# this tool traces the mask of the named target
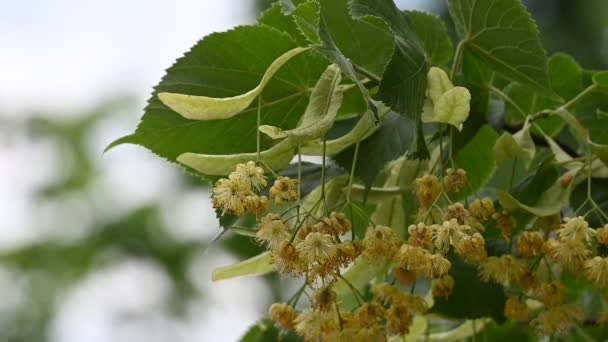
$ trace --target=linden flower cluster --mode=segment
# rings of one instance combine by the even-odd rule
[[[245,164],[237,164],[235,170],[226,178],[219,179],[213,189],[212,201],[214,208],[221,210],[222,215],[227,214],[231,214],[237,216],[241,216],[246,212],[250,212],[257,215],[265,211],[269,208],[269,197],[259,194],[267,185],[267,178],[262,167],[256,166],[256,162],[250,161]],[[279,176],[275,181],[273,186],[269,190],[270,199],[277,205],[281,205],[284,201],[290,201],[297,200],[299,196],[296,190],[296,182],[287,177]]]
[[[479,280],[502,285],[508,298],[504,307],[504,315],[509,320],[528,324],[542,335],[552,336],[566,333],[584,320],[584,313],[578,304],[566,302],[567,288],[555,273],[562,270],[578,271],[599,288],[608,291],[608,258],[594,254],[598,246],[608,246],[608,225],[596,230],[591,228],[583,217],[566,218],[560,223],[559,216],[538,217],[524,232],[513,214],[497,206],[491,198],[479,198],[463,203],[451,200],[450,195],[463,191],[467,186],[466,172],[461,169],[448,169],[444,176],[424,175],[414,180],[413,185],[419,208],[415,224],[408,225],[405,236],[399,236],[392,227],[370,223],[361,239],[357,239],[352,223],[342,211],[327,211],[320,217],[297,204],[281,214],[271,213],[259,217],[255,239],[269,250],[273,267],[281,274],[305,279],[301,289],[287,302],[273,304],[269,309],[270,318],[284,331],[292,330],[308,341],[387,341],[392,337],[402,337],[408,334],[415,316],[425,313],[428,308],[425,300],[413,292],[419,279],[429,281],[432,297],[450,300],[457,283],[450,273],[454,258],[477,268]],[[259,212],[247,205],[247,197],[258,198],[256,203],[264,203],[267,210],[269,200],[258,194],[267,184],[262,169],[249,163],[237,166],[237,170],[226,179],[218,182],[218,190],[214,190],[214,205],[228,213]],[[357,259],[372,267],[389,270],[373,284],[365,296],[342,275]],[[278,205],[298,199],[295,181],[279,176],[269,191],[271,201]],[[346,310],[338,291],[351,291],[358,305]],[[484,233],[499,237],[493,242],[506,247],[502,251],[487,247]],[[302,296],[308,298],[308,306],[297,306]],[[285,214],[297,207],[296,217]],[[538,305],[530,306],[531,301],[536,301]]]
[[[567,287],[558,281],[557,272],[561,270],[570,271],[585,277],[601,290],[608,291],[608,258],[592,254],[599,249],[593,246],[607,246],[608,225],[597,229],[590,228],[584,217],[566,217],[561,224],[553,217],[538,217],[531,230],[524,231],[516,238],[516,255],[507,254],[489,257],[480,267],[480,278],[485,281],[498,283],[508,288],[511,295],[505,305],[504,313],[507,318],[514,321],[527,322],[542,335],[550,336],[567,334],[573,327],[582,324],[586,316],[579,304],[565,302]],[[527,299],[534,299],[543,304],[544,310],[534,312],[528,305]]]

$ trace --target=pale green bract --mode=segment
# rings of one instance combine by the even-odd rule
[[[471,95],[467,88],[461,87],[454,87],[447,74],[443,69],[436,67],[431,67],[427,75],[427,97],[423,108],[422,119],[423,122],[433,122],[446,123],[455,126],[458,130],[462,130],[463,124],[468,117],[470,110]]]
[[[212,274],[212,281],[218,281],[243,276],[250,275],[250,276],[267,274],[274,271],[274,268],[271,263],[271,257],[270,252],[264,252],[251,258],[232,265],[215,269]]]
[[[258,129],[273,139],[291,137],[299,143],[313,139],[317,139],[325,136],[334,123],[338,111],[342,103],[344,88],[339,86],[341,79],[340,67],[336,64],[331,64],[322,75],[314,89],[310,97],[310,101],[298,126],[294,129],[283,131],[279,127],[263,125]]]
[[[309,49],[308,47],[299,47],[291,50],[278,57],[268,68],[264,74],[258,86],[248,92],[234,97],[216,98],[163,92],[158,94],[159,99],[167,106],[187,119],[198,120],[207,120],[226,119],[234,116],[248,108],[256,97],[260,95],[266,85],[278,70],[293,57]]]
[[[308,106],[298,127],[292,130],[284,131],[277,127],[271,126],[261,126],[261,131],[268,134],[273,138],[286,137],[286,139],[267,150],[260,152],[259,158],[266,166],[276,170],[282,169],[288,165],[295,153],[296,147],[302,143],[325,135],[332,125],[342,102],[344,87],[338,86],[341,79],[340,68],[332,63],[323,73],[312,92]],[[178,157],[177,161],[196,170],[204,175],[226,175],[233,171],[236,165],[257,159],[258,155],[256,152],[226,155],[219,155],[184,153]]]
[[[530,131],[531,126],[529,120],[526,120],[522,129],[516,133],[512,135],[510,133],[506,132],[497,140],[494,148],[496,163],[499,165],[512,158],[519,158],[525,160],[527,167],[535,156],[536,150],[536,146],[531,136]]]

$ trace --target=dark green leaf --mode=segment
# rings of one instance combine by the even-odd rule
[[[462,131],[458,131],[451,127],[453,135],[452,144],[452,148],[455,154],[471,140],[483,125],[487,124],[488,110],[490,98],[489,86],[492,82],[493,78],[493,72],[468,50],[464,50],[462,59],[462,69],[466,87],[468,88],[471,94],[471,100],[469,116],[464,124]]]
[[[258,23],[270,26],[288,34],[297,41],[298,45],[302,46],[306,46],[310,43],[307,38],[303,36],[300,30],[292,18],[288,16],[284,15],[281,9],[281,4],[278,2],[274,2],[272,6],[263,12],[258,19]]]
[[[292,342],[301,341],[301,338],[300,338],[292,332],[284,334],[281,334],[281,332],[274,324],[270,319],[266,319],[259,322],[255,325],[250,328],[240,340],[240,342],[260,342],[275,341]]]
[[[564,53],[556,53],[549,58],[548,65],[548,72],[550,84],[555,93],[567,101],[573,98],[582,91],[582,69],[572,57]]]
[[[377,175],[387,162],[394,160],[403,155],[411,144],[414,137],[414,126],[412,121],[393,112],[387,114],[378,130],[372,135],[360,143],[357,161],[355,169],[355,176],[360,178],[367,187],[371,186]],[[335,156],[336,163],[346,170],[351,169],[354,156],[355,146],[352,146]]]
[[[392,57],[382,77],[376,97],[397,112],[408,116],[413,119],[416,124],[416,138],[412,140],[411,157],[425,159],[430,156],[423,136],[421,114],[426,91],[426,77],[429,67],[424,54],[424,48],[404,13],[399,10],[392,0],[352,0],[351,5],[353,16],[357,17],[374,16],[383,19],[389,27],[395,38],[395,49]]]
[[[453,47],[452,42],[448,34],[445,24],[441,18],[429,13],[417,11],[405,11],[406,15],[425,48],[427,60],[430,65],[443,65],[448,63],[451,59],[453,55]]]
[[[469,49],[494,70],[507,78],[527,85],[549,96],[553,96],[548,80],[547,71],[547,59],[539,38],[537,26],[526,9],[519,0],[488,0],[484,1],[470,0],[448,0],[449,11],[457,30],[467,49]]]
[[[393,39],[386,26],[381,20],[370,18],[363,20],[354,19],[348,14],[347,0],[323,0],[319,1],[311,0],[305,2],[296,7],[288,0],[283,1],[291,4],[283,6],[291,10],[291,15],[301,31],[306,33],[312,43],[321,43],[315,48],[331,61],[339,65],[344,74],[356,84],[369,109],[377,118],[377,110],[361,81],[358,71],[375,80],[379,78],[389,60],[393,50]],[[316,27],[318,36],[314,36],[314,27]],[[363,45],[367,49],[360,49]],[[314,13],[319,13],[318,18]]]
[[[505,321],[503,312],[506,299],[502,286],[482,282],[477,275],[477,267],[463,262],[459,257],[451,255],[449,258],[452,264],[449,274],[454,278],[455,283],[453,292],[447,300],[442,298],[435,298],[435,303],[432,311],[452,318],[465,319],[475,319],[485,317],[490,317],[500,323]]]
[[[592,78],[593,82],[599,87],[604,89],[608,89],[608,71],[602,71],[594,74]]]
[[[453,196],[459,199],[468,197],[483,187],[491,178],[496,168],[496,164],[494,154],[494,148],[498,135],[494,129],[488,125],[484,125],[478,132],[472,140],[454,156],[456,166],[465,170],[468,178],[468,186]]]
[[[504,91],[524,113],[527,116],[532,115],[544,109],[556,108],[559,106],[559,102],[538,94],[535,90],[531,88],[518,83],[511,83],[506,87]],[[550,117],[537,120],[534,122],[542,129],[542,133],[538,131],[534,126],[531,131],[536,134],[545,134],[551,136],[556,135],[563,127],[565,123],[562,119],[557,116]],[[506,109],[506,121],[513,123],[522,123],[525,119],[520,112],[515,109],[510,103],[505,103]]]
[[[186,119],[162,104],[155,95],[159,92],[168,92],[216,97],[225,97],[243,93],[255,87],[268,67],[277,57],[297,46],[289,36],[267,26],[242,26],[227,32],[211,34],[200,41],[168,70],[149,101],[142,120],[135,133],[114,142],[110,147],[123,143],[138,144],[173,162],[180,154],[187,152],[211,154],[229,154],[256,151],[256,104],[232,118],[224,120],[194,121]],[[295,128],[306,106],[308,95],[306,90],[314,85],[327,64],[312,54],[305,53],[295,57],[279,70],[264,90],[262,106],[262,123],[288,129]],[[262,143],[262,149],[268,149],[272,144],[265,139]]]

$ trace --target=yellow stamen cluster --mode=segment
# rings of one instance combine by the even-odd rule
[[[523,302],[518,299],[514,297],[510,297],[505,303],[504,314],[506,318],[515,321],[527,322],[529,318],[529,311],[528,307],[525,302]]]
[[[256,165],[252,160],[245,164],[237,164],[235,170],[226,178],[219,179],[213,189],[212,201],[214,208],[221,210],[222,215],[227,214],[231,214],[237,216],[241,216],[247,211],[257,215],[267,210],[270,205],[266,196],[260,196],[259,192],[267,186],[267,178],[264,174],[264,170]]]
[[[284,201],[289,202],[297,200],[299,198],[297,190],[297,181],[290,178],[289,177],[279,176],[275,181],[273,185],[269,191],[270,199],[274,201],[275,205],[282,205]]]
[[[538,256],[542,253],[544,244],[544,240],[539,232],[533,231],[529,231],[521,234],[517,241],[517,250],[519,254],[525,257],[534,257]]]
[[[492,200],[488,198],[481,199],[477,199],[470,203],[469,208],[468,208],[471,215],[475,218],[481,223],[487,222],[492,216],[495,212],[494,204]]]
[[[584,313],[581,307],[576,304],[565,304],[560,306],[554,307],[538,315],[531,323],[538,331],[541,334],[549,336],[554,335],[561,335],[565,334],[576,325],[581,324],[584,319]]]
[[[466,185],[468,180],[465,170],[461,169],[455,170],[450,168],[446,170],[446,175],[444,179],[445,186],[446,192],[458,192],[462,190]]]
[[[432,175],[425,175],[422,177],[416,178],[414,182],[416,195],[419,203],[421,207],[425,208],[429,208],[435,201],[441,192],[441,185],[438,178]]]
[[[574,271],[580,269],[585,261],[591,255],[590,245],[592,240],[596,233],[594,229],[590,228],[582,216],[574,218],[564,218],[564,222],[561,229],[557,230],[557,239],[549,239],[545,247],[546,252],[554,262],[561,264],[565,268]]]

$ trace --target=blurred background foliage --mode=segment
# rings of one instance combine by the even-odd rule
[[[170,278],[172,292],[165,306],[166,312],[178,318],[184,315],[189,302],[209,299],[193,282],[189,269],[196,255],[206,259],[210,241],[179,239],[171,232],[172,227],[162,217],[159,203],[151,203],[117,214],[109,213],[91,191],[92,186],[104,173],[102,152],[92,149],[93,130],[110,117],[120,115],[136,118],[140,115],[132,97],[105,100],[86,111],[67,119],[58,117],[52,113],[39,113],[27,116],[29,120],[18,120],[13,116],[3,117],[0,112],[0,142],[6,150],[12,147],[11,136],[22,135],[29,141],[52,140],[53,155],[61,171],[57,177],[37,188],[36,202],[45,203],[64,201],[68,197],[75,198],[79,207],[87,208],[92,221],[87,229],[76,236],[62,237],[62,234],[49,234],[25,244],[0,250],[1,279],[9,278],[19,292],[4,292],[0,305],[0,341],[31,342],[50,340],[49,330],[66,293],[93,272],[126,259],[142,259],[157,265]],[[561,50],[572,55],[586,68],[595,69],[608,68],[608,2],[604,0],[575,1],[571,0],[524,1],[537,21],[548,54]],[[259,254],[259,248],[248,239],[227,233],[212,248],[222,249],[240,259]],[[500,334],[504,340],[523,340],[530,337],[527,331],[517,326],[493,326],[480,334],[481,338],[491,336],[493,341]],[[260,299],[259,307],[267,307],[270,301],[288,296],[280,285],[277,275],[264,277],[264,283],[271,294],[270,298]],[[178,177],[182,188],[194,188],[207,189],[208,183],[182,172]],[[447,11],[442,0],[417,2],[448,20]],[[217,223],[201,225],[200,229],[211,230],[215,234],[220,232]],[[272,0],[256,0],[258,12],[269,6]],[[242,280],[242,291],[248,291],[248,280]],[[396,1],[404,8],[409,1]],[[60,231],[65,227],[57,226],[49,229]],[[249,334],[253,338],[261,333],[255,331]],[[34,163],[31,167],[45,168]],[[121,154],[120,149],[111,153]],[[175,51],[177,57],[183,51]],[[590,337],[581,334],[580,339]],[[208,206],[207,201],[199,206]]]

